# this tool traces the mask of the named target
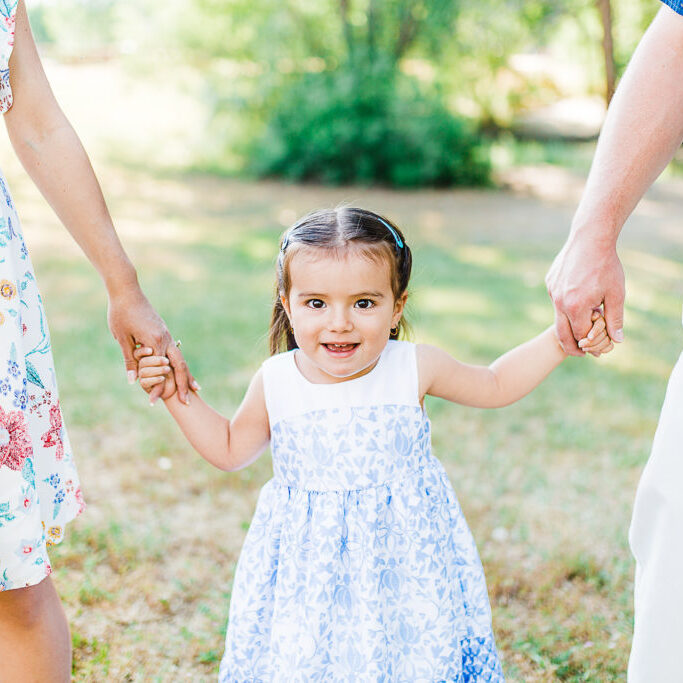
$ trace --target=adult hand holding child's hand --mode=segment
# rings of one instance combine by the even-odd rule
[[[584,355],[584,350],[577,342],[587,337],[592,323],[591,316],[594,311],[603,307],[607,333],[610,339],[617,343],[623,340],[624,273],[613,242],[601,243],[578,230],[572,232],[561,251],[557,255],[546,276],[546,284],[555,309],[555,322],[558,339],[566,353],[577,356]]]
[[[174,374],[173,392],[177,389],[181,402],[187,403],[189,390],[198,390],[198,385],[191,374],[182,353],[173,340],[164,322],[138,287],[129,294],[110,296],[108,317],[110,330],[121,347],[129,380],[134,382],[138,375],[138,362],[134,352],[137,344],[151,347],[151,352],[167,357]],[[152,403],[161,396],[161,388],[156,388],[150,397]]]

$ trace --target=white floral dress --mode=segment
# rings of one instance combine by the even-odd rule
[[[83,510],[84,505],[60,408],[46,319],[29,256],[21,232],[18,218],[4,177],[0,173],[0,591],[37,584],[51,572],[47,547],[62,540],[65,525]],[[9,81],[9,60],[13,46],[16,0],[0,2],[0,111],[6,112],[13,104]]]
[[[220,682],[270,682],[429,683],[440,681],[467,683],[504,680],[492,633],[491,614],[483,571],[473,539],[443,467],[431,453],[429,421],[419,402],[415,345],[390,340],[374,369],[362,377],[335,384],[310,384],[297,369],[293,352],[273,356],[263,364],[263,379],[271,433],[274,476],[263,488],[236,570]]]

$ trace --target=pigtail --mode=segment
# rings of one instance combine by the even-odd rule
[[[282,351],[287,351],[298,348],[291,326],[290,322],[282,302],[281,296],[282,292],[288,292],[289,286],[289,279],[285,265],[285,250],[287,246],[287,233],[281,241],[280,251],[277,258],[276,271],[276,280],[273,307],[269,332],[269,348],[272,356]]]
[[[290,326],[290,322],[280,298],[279,290],[276,290],[269,332],[269,349],[272,356],[282,351],[298,348],[297,344]]]

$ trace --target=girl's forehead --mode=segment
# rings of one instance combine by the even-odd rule
[[[319,249],[301,249],[291,256],[289,267],[289,277],[292,289],[309,289],[313,284],[318,288],[327,287],[357,289],[361,284],[369,289],[391,289],[391,270],[386,258],[369,254],[360,250],[346,250],[340,254]]]

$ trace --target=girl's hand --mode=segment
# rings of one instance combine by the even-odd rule
[[[599,357],[602,353],[607,353],[613,349],[614,345],[607,333],[605,320],[601,312],[597,310],[593,312],[591,317],[592,327],[587,336],[578,342],[579,348],[595,357]]]
[[[170,398],[176,391],[176,385],[169,359],[164,356],[154,356],[152,348],[142,347],[134,350],[134,357],[138,364],[138,373],[140,386],[150,395],[150,405],[153,405],[159,396],[164,400]]]

